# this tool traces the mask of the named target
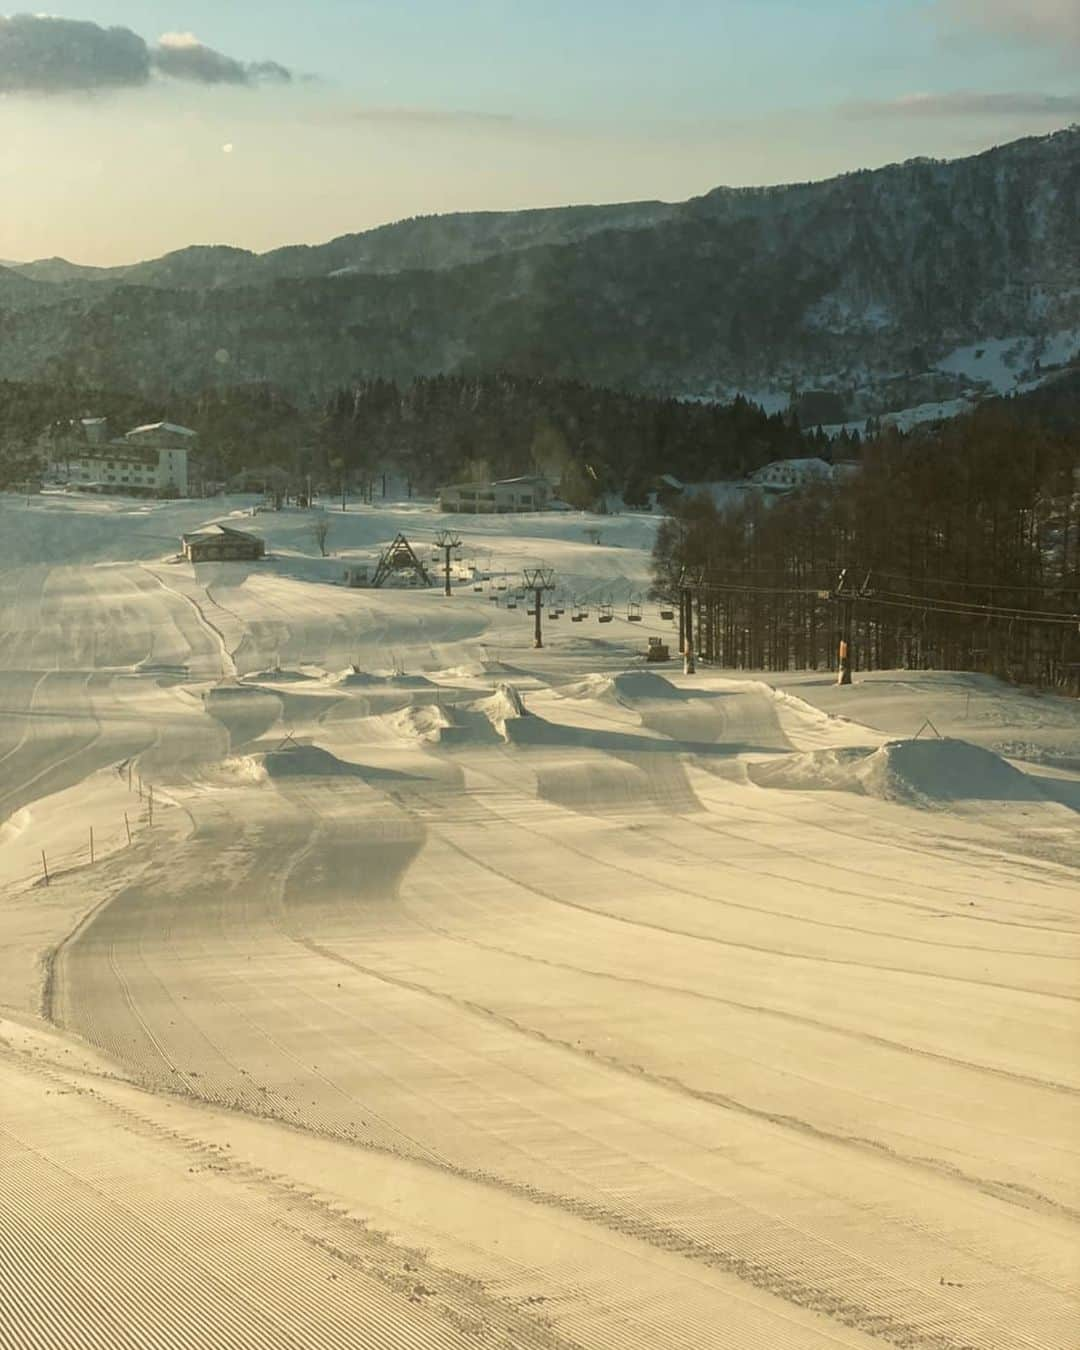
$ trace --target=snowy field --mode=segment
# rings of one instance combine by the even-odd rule
[[[653,605],[632,625],[626,605],[646,592],[655,517],[446,518],[415,502],[329,513],[331,558],[318,558],[308,513],[244,515],[250,502],[152,504],[58,496],[0,497],[0,1342],[17,1350],[348,1346],[733,1350],[1072,1350],[1080,1341],[1077,958],[1080,939],[1080,706],[969,675],[883,671],[838,690],[826,673],[754,677],[643,664],[647,636],[675,634]],[[402,529],[423,550],[446,524],[466,540],[454,590],[350,589],[334,583]],[[263,562],[192,566],[175,560],[178,536],[218,513],[269,541]],[[536,653],[526,607],[505,608],[522,565],[555,566],[566,606]]]

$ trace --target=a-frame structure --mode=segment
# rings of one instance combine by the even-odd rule
[[[390,576],[412,572],[420,584],[431,585],[432,581],[427,570],[404,535],[399,532],[381,555],[371,582],[372,587],[381,587]]]

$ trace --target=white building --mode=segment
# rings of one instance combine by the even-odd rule
[[[130,492],[136,495],[187,495],[189,487],[188,456],[197,439],[195,431],[168,423],[156,423],[136,428],[119,438],[109,438],[106,419],[88,418],[72,424],[67,433],[53,439],[49,448],[49,474],[52,479],[89,491],[107,491]]]
[[[439,508],[445,512],[474,513],[532,512],[547,509],[553,498],[553,489],[548,479],[542,476],[524,476],[495,482],[449,485],[439,489]]]
[[[126,433],[124,440],[138,450],[157,450],[158,490],[175,490],[180,496],[188,493],[188,455],[197,445],[197,433],[189,428],[164,421],[140,426]]]
[[[833,482],[835,477],[832,465],[817,457],[773,461],[756,471],[750,477],[750,482],[757,486],[778,491],[789,490],[817,482]]]

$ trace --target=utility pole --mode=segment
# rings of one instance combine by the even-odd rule
[[[693,596],[691,588],[687,585],[682,588],[682,602],[685,608],[684,626],[685,630],[684,650],[684,674],[690,675],[696,673],[694,653]]]
[[[538,567],[523,569],[524,587],[534,593],[535,626],[534,631],[534,650],[543,648],[542,635],[543,596],[545,591],[552,591],[555,587],[555,573],[553,568]]]
[[[852,685],[853,656],[852,646],[854,595],[848,583],[848,568],[842,568],[839,575],[835,595],[840,605],[840,628],[838,644],[838,685]]]
[[[461,547],[462,541],[459,535],[452,530],[444,529],[437,533],[435,541],[436,547],[444,551],[444,594],[448,597],[452,595],[451,584],[451,551]]]

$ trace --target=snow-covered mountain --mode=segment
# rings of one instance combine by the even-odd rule
[[[128,387],[195,387],[212,381],[268,379],[296,393],[318,392],[362,374],[402,378],[462,369],[498,367],[694,397],[726,396],[739,389],[774,405],[813,392],[823,412],[813,420],[840,422],[898,408],[948,406],[978,393],[1026,387],[1080,353],[1080,127],[950,162],[918,160],[820,182],[759,189],[720,189],[681,205],[645,204],[419,218],[310,247],[290,247],[259,255],[233,248],[195,247],[126,268],[88,269],[53,259],[0,271],[0,376],[66,375]]]

